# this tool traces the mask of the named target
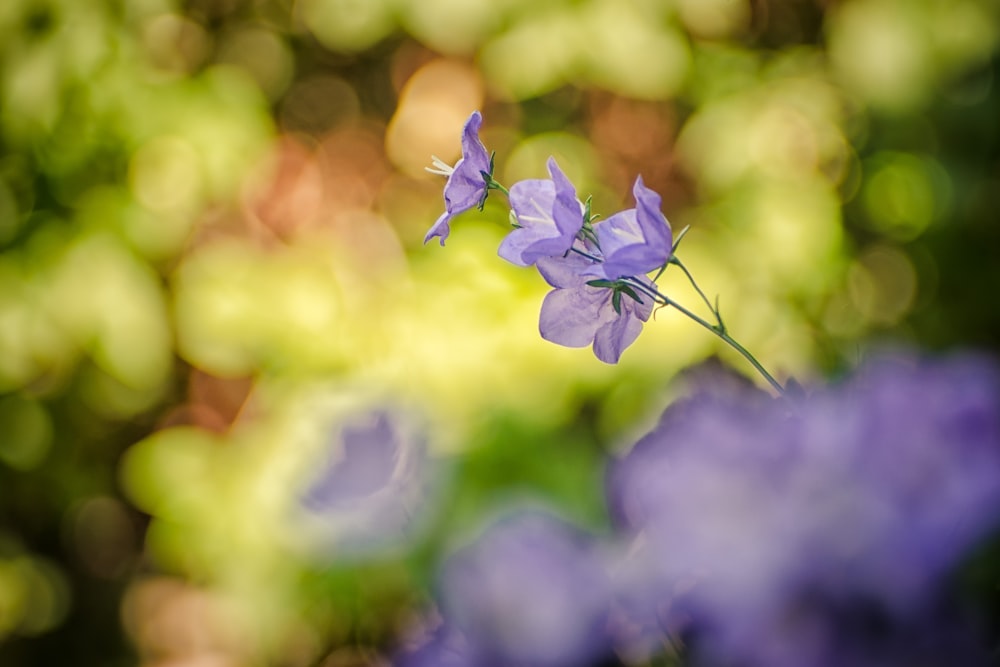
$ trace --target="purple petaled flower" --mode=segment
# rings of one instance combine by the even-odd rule
[[[428,171],[448,177],[444,190],[446,209],[426,234],[424,241],[425,245],[432,238],[439,237],[442,247],[450,232],[450,222],[453,217],[474,207],[482,206],[488,192],[488,184],[483,172],[490,174],[492,170],[490,157],[478,135],[483,120],[480,111],[474,111],[464,125],[462,139],[462,156],[453,168],[434,156],[434,169],[428,168]]]
[[[511,516],[491,526],[476,542],[453,555],[444,565],[439,586],[444,621],[461,631],[467,641],[475,665],[518,665],[524,667],[579,667],[597,662],[609,649],[606,627],[610,596],[604,562],[587,536],[565,523],[547,514],[532,512]]]
[[[542,258],[564,255],[571,247],[583,225],[584,207],[577,198],[575,188],[559,168],[554,159],[550,157],[547,166],[552,180],[536,179],[521,181],[513,185],[510,190],[510,202],[519,227],[510,232],[500,245],[498,254],[511,263],[521,266],[530,266]]]
[[[634,546],[619,568],[619,603],[636,628],[687,633],[695,658],[693,663],[817,667],[840,665],[902,665],[917,655],[929,665],[979,665],[980,654],[955,615],[940,616],[943,579],[972,547],[1000,524],[1000,373],[983,359],[959,359],[927,364],[904,358],[883,358],[864,367],[849,381],[792,399],[772,399],[755,390],[733,386],[678,402],[667,410],[655,430],[641,440],[609,473],[609,499],[614,517]]]
[[[592,279],[585,274],[590,268],[601,265],[582,255],[572,252],[564,257],[541,258],[536,264],[544,279],[555,288],[544,297],[540,313],[539,330],[543,339],[569,347],[584,347],[593,343],[593,350],[598,359],[610,364],[617,363],[625,348],[636,340],[653,309],[653,298],[635,285],[627,288],[637,299],[617,287],[598,287],[587,283]],[[647,278],[641,275],[636,279],[652,289],[656,286]]]
[[[661,197],[654,191],[646,187],[640,175],[634,184],[633,193],[636,200],[636,208],[620,212],[595,225],[594,229],[603,257],[603,263],[590,268],[590,274],[612,280],[624,277],[640,276],[664,266],[672,254],[672,234],[670,225],[660,209]]]
[[[464,636],[446,624],[442,624],[429,633],[416,646],[407,646],[398,651],[393,660],[394,667],[483,667],[483,663],[477,660]]]
[[[313,521],[317,546],[322,553],[332,549],[340,556],[367,552],[395,544],[414,531],[418,508],[425,500],[428,473],[424,442],[398,416],[382,410],[376,410],[331,431],[330,438],[330,459],[321,468],[301,500]]]

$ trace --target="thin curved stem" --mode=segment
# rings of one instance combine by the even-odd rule
[[[693,321],[714,334],[735,350],[749,362],[768,382],[779,394],[784,394],[784,388],[745,347],[729,335],[717,310],[708,300],[686,268],[678,259],[675,263],[681,268],[714,315],[718,324],[714,325],[660,292],[655,287],[651,287],[635,277],[621,278],[623,280],[662,304],[674,308]],[[571,246],[571,251],[579,255],[596,262],[602,262],[601,258]]]
[[[684,273],[693,287],[706,305],[715,317],[718,327],[725,332],[725,327],[722,321],[719,311],[707,297],[696,282],[691,273],[676,255],[672,255],[669,262],[679,267]]]
[[[714,334],[735,350],[749,362],[768,382],[779,394],[784,394],[784,388],[762,365],[750,352],[728,334],[723,328],[713,325],[699,316],[658,291],[655,287],[651,287],[636,278],[623,279],[639,289],[646,294],[664,305],[673,307],[687,317]]]

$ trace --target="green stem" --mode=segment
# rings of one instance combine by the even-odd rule
[[[714,334],[735,350],[749,362],[768,382],[779,394],[784,394],[784,389],[751,353],[728,334],[723,328],[713,325],[702,318],[661,293],[654,287],[650,287],[635,277],[623,279],[664,305],[673,307],[687,317]]]
[[[706,305],[715,317],[718,326],[720,330],[725,331],[725,327],[722,321],[720,314],[698,285],[690,272],[677,256],[673,254],[668,262],[679,267],[684,273],[693,287]]]
[[[505,194],[509,198],[510,194],[508,189],[502,184],[494,179],[491,175],[484,171],[482,174],[488,190],[495,189],[499,190]]]

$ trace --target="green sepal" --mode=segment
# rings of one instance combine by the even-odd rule
[[[620,282],[616,288],[616,292],[623,292],[635,301],[641,304],[643,301],[633,289],[633,288]]]
[[[671,254],[675,253],[681,241],[690,229],[690,225],[687,225],[679,232],[674,241],[672,245]]]
[[[587,285],[598,288],[617,288],[618,283],[616,281],[612,281],[603,279],[596,279],[585,282]]]
[[[619,315],[621,315],[621,293],[622,293],[619,289],[615,289],[612,296],[612,305],[615,311]]]
[[[512,227],[519,228],[523,227],[519,223],[516,215],[514,211],[510,209],[509,216],[509,222]]]

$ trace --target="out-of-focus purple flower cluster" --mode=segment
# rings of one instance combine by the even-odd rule
[[[607,493],[616,535],[600,544],[552,518],[532,514],[493,525],[474,544],[457,553],[442,569],[439,598],[444,624],[435,639],[401,657],[400,664],[586,666],[606,663],[615,653],[624,664],[668,647],[683,651],[685,664],[716,667],[839,667],[989,665],[971,625],[950,596],[949,577],[1000,522],[1000,375],[992,362],[974,356],[927,362],[903,355],[882,356],[842,382],[778,400],[725,375],[669,407],[654,430],[609,468]],[[451,662],[432,658],[445,648]]]
[[[908,665],[907,658],[921,657],[928,665],[977,664],[950,640],[936,657],[926,642],[943,637],[943,621],[922,622],[936,615],[944,578],[1000,520],[1000,378],[992,365],[973,357],[925,364],[911,358],[882,356],[848,380],[798,398],[774,399],[735,385],[695,396],[668,408],[657,427],[610,470],[609,493],[613,515],[635,546],[622,568],[623,607],[637,626],[690,634],[705,665]]]
[[[565,667],[590,665],[611,652],[610,636],[606,633],[612,593],[604,556],[593,538],[552,515],[536,510],[510,515],[488,527],[477,541],[457,552],[443,564],[438,592],[444,621],[431,638],[400,657],[399,664],[411,667],[438,665],[470,667]]]
[[[357,415],[331,428],[328,437],[328,459],[318,470],[299,502],[313,520],[313,536],[320,550],[341,556],[363,555],[393,547],[403,542],[417,531],[427,503],[431,473],[422,436],[398,413],[385,409],[375,409]]]
[[[423,242],[439,237],[442,245],[450,233],[450,222],[456,215],[482,205],[493,188],[508,193],[515,227],[500,244],[498,255],[517,266],[537,266],[543,278],[554,288],[543,301],[539,327],[542,338],[571,348],[592,345],[596,356],[606,363],[617,363],[625,348],[636,340],[658,297],[655,285],[645,274],[665,268],[672,255],[672,232],[668,221],[661,211],[661,198],[638,177],[633,188],[636,207],[615,214],[597,224],[588,206],[579,200],[575,188],[552,157],[546,163],[551,179],[530,179],[515,183],[508,191],[493,178],[494,165],[478,136],[483,117],[475,110],[465,124],[462,137],[462,158],[452,167],[435,158],[432,173],[448,176],[444,191],[446,210],[428,231]]]

